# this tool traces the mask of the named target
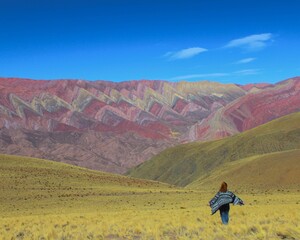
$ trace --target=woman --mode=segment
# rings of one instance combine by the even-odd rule
[[[229,212],[230,208],[229,204],[232,203],[235,205],[244,205],[243,201],[236,196],[236,195],[231,192],[227,190],[227,183],[223,182],[221,185],[219,192],[216,194],[214,198],[210,200],[209,205],[210,206],[212,210],[212,214],[216,213],[219,209],[221,218],[223,224],[228,224],[229,220]]]

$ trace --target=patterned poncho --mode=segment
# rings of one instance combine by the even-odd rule
[[[213,199],[210,200],[209,204],[211,208],[212,214],[213,214],[218,211],[218,210],[222,205],[232,203],[235,205],[244,205],[243,201],[234,194],[232,192],[228,191],[226,192],[218,192]]]

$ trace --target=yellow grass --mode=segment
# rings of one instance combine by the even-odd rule
[[[182,192],[169,195],[165,193],[144,195],[136,197],[128,196],[113,200],[109,209],[99,205],[107,201],[106,197],[92,200],[93,204],[84,204],[82,208],[78,209],[70,207],[70,203],[62,204],[64,212],[60,214],[56,211],[52,214],[40,208],[31,216],[24,216],[21,210],[18,216],[6,216],[0,219],[0,233],[1,239],[284,239],[300,239],[300,193],[294,193],[285,194],[279,193],[270,195],[260,194],[250,195],[240,194],[239,196],[246,202],[246,206],[232,206],[230,212],[230,222],[228,226],[222,226],[218,212],[211,217],[210,210],[206,203],[212,196],[210,193]],[[83,200],[92,201],[88,198]],[[126,204],[127,200],[131,204]],[[115,210],[112,206],[116,206]]]
[[[207,203],[214,195],[217,189],[212,189],[204,191],[170,187],[169,185],[91,171],[67,165],[34,159],[5,156],[0,156],[0,239],[60,239],[204,239],[300,239],[300,192],[296,189],[273,189],[268,191],[245,189],[234,192],[245,201],[246,206],[232,206],[230,212],[230,222],[228,226],[223,226],[218,213],[212,216]],[[231,189],[239,189],[233,185]]]

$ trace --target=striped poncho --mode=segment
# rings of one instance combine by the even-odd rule
[[[211,208],[212,214],[213,214],[218,211],[219,208],[223,205],[227,204],[232,203],[235,205],[244,205],[243,201],[230,191],[226,191],[228,192],[218,192],[213,199],[210,200],[209,204]]]

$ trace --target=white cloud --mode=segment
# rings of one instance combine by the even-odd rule
[[[258,69],[243,69],[245,70],[234,71],[236,72],[224,73],[216,73],[198,74],[194,74],[178,76],[168,79],[168,80],[172,81],[183,80],[192,79],[199,78],[197,79],[212,78],[222,77],[231,76],[243,76],[252,75],[256,75],[260,73],[260,70]]]
[[[225,48],[229,48],[238,47],[245,48],[249,50],[257,50],[261,49],[265,47],[267,43],[267,41],[271,40],[273,36],[271,33],[264,33],[262,34],[258,34],[247,36],[243,38],[235,39],[231,41],[226,45],[225,44]]]
[[[257,69],[244,69],[246,70],[242,70],[234,72],[235,75],[243,75],[241,76],[250,75],[254,75],[259,74],[259,71],[261,70]]]
[[[225,73],[210,73],[206,74],[193,74],[180,76],[174,77],[168,80],[184,80],[198,78],[216,77],[221,77],[228,76],[231,74]]]
[[[185,49],[175,52],[168,52],[163,56],[170,60],[185,59],[193,57],[203,52],[206,52],[207,50],[208,49],[197,47],[192,47],[194,48],[189,48]]]
[[[169,57],[174,53],[172,52],[167,52],[167,53],[162,56],[164,57]]]
[[[236,62],[236,64],[242,64],[249,63],[257,59],[255,58],[244,58],[246,59],[242,59]]]

